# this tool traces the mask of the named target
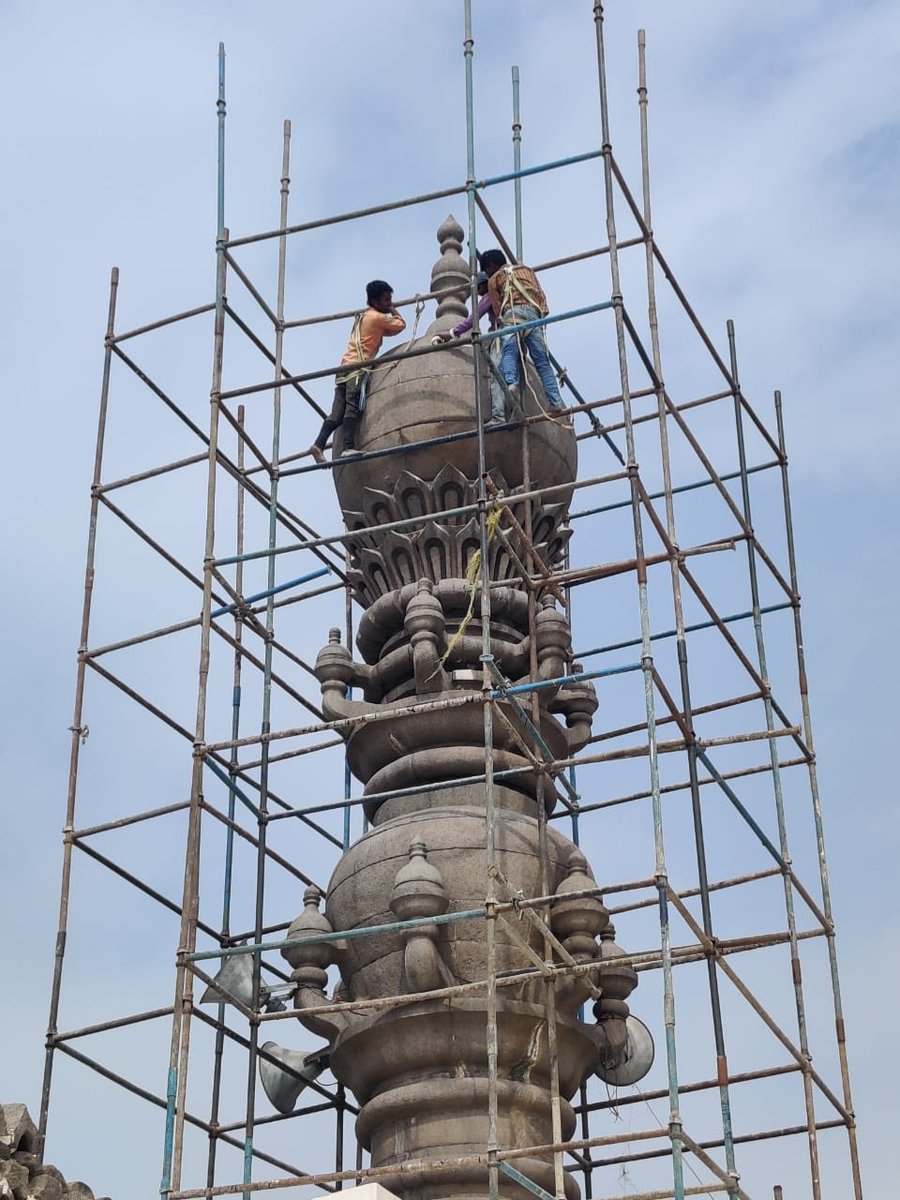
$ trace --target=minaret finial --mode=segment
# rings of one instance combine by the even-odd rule
[[[437,237],[442,255],[433,266],[431,278],[431,290],[439,294],[436,317],[438,321],[449,316],[455,324],[467,315],[466,299],[469,285],[469,268],[461,255],[464,233],[462,225],[450,214],[437,229]]]

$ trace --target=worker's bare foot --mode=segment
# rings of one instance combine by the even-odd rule
[[[317,444],[313,444],[306,453],[311,456],[318,465],[323,465],[326,460],[322,449]]]

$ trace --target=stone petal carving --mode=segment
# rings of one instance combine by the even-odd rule
[[[360,532],[347,542],[351,558],[350,579],[358,598],[367,608],[379,597],[424,579],[436,583],[451,578],[464,578],[471,558],[481,545],[478,519],[474,513],[443,515],[448,511],[477,502],[477,486],[451,464],[446,464],[430,482],[403,470],[392,493],[368,487],[363,491],[364,510],[345,514],[348,526],[352,530],[433,514],[441,519],[426,522],[414,529]],[[534,503],[532,512],[533,546],[544,564],[552,569],[562,561],[571,532],[567,522],[567,506],[563,503]],[[495,536],[489,544],[489,565],[491,580],[507,580],[521,588],[516,578],[521,572],[503,537]],[[507,496],[504,478],[495,471],[490,473],[491,483],[520,524],[525,523],[525,501],[517,500],[515,492]],[[520,559],[528,562],[528,553],[513,529],[505,535]]]

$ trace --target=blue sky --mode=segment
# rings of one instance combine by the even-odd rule
[[[51,970],[88,498],[110,265],[121,267],[120,329],[204,302],[212,295],[215,206],[215,53],[220,38],[228,49],[228,222],[235,235],[276,225],[282,118],[293,120],[292,219],[298,221],[460,182],[465,169],[461,4],[401,1],[383,8],[339,0],[329,6],[266,4],[263,15],[237,3],[30,5],[12,0],[6,7],[2,89],[6,287],[1,292],[6,408],[6,580],[5,831],[1,883],[8,944],[18,954],[2,993],[2,1097],[38,1107],[43,1035]],[[865,1181],[874,1196],[894,1178],[888,1120],[896,1110],[892,1053],[899,925],[893,886],[897,828],[889,711],[896,668],[897,242],[900,13],[887,0],[836,6],[817,0],[737,6],[639,0],[606,6],[613,145],[632,186],[638,187],[635,29],[647,27],[655,234],[721,351],[726,317],[737,322],[744,392],[768,414],[774,387],[784,391],[808,662]],[[521,68],[526,164],[594,149],[600,139],[590,3],[475,0],[477,174],[509,169],[509,65]],[[354,306],[362,279],[385,274],[403,296],[426,288],[443,206],[318,235],[291,249],[287,305],[296,316]],[[176,932],[148,928],[117,892],[107,893],[78,859],[76,885],[83,914],[65,984],[73,1024],[142,1007],[133,992],[157,996]],[[83,785],[86,812],[132,811],[180,797],[188,781],[188,757],[135,719],[127,728],[135,756],[103,728],[113,702],[90,694]],[[195,612],[191,590],[157,583],[148,563],[113,529],[101,539],[95,644]],[[576,167],[565,184],[535,179],[525,189],[525,256],[539,261],[604,240],[599,172]],[[63,1067],[59,1083],[72,1115],[56,1119],[49,1155],[65,1171],[117,1196],[128,1194],[126,1167],[91,1145],[86,1114],[109,1099],[95,1082]],[[127,382],[110,430],[110,469],[118,475],[188,451]],[[148,365],[201,409],[209,383],[209,329],[146,348]],[[159,517],[197,563],[198,492],[177,483],[142,500],[141,516]],[[184,683],[180,713],[190,721],[194,643],[135,666],[151,686]],[[125,1101],[113,1127],[155,1192],[161,1136],[138,1136],[139,1106]],[[674,318],[663,335],[670,382],[702,374],[688,333]],[[180,869],[164,838],[122,850],[176,890]],[[598,396],[614,390],[614,364],[559,336]],[[295,361],[331,363],[342,333],[330,327],[297,339]],[[575,307],[601,276],[573,272],[552,283],[555,307]],[[147,1037],[146,1085],[162,1090],[166,1031]],[[331,622],[323,601],[298,635],[314,654]],[[321,528],[337,528],[330,496],[304,492]],[[239,384],[259,366],[236,351],[227,366]],[[244,261],[272,281],[271,247]],[[293,415],[287,425],[298,444],[310,431]],[[500,194],[496,210],[508,222],[511,196]],[[121,901],[123,929],[104,927]]]

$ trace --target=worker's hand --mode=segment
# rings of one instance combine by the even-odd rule
[[[442,344],[453,340],[453,335],[451,332],[445,331],[437,334],[432,338],[433,344]]]

